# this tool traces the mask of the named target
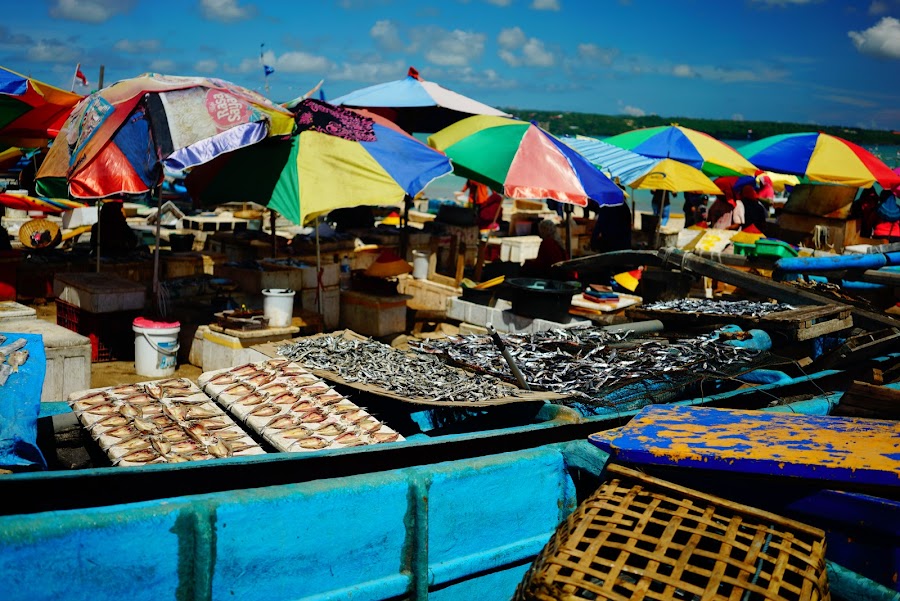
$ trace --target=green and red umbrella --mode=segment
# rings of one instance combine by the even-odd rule
[[[674,125],[644,128],[605,138],[605,142],[647,157],[662,159],[670,158],[699,169],[709,176],[713,177],[739,175],[754,175],[757,170],[756,166],[731,146],[703,132],[672,124]]]
[[[456,175],[483,183],[511,198],[530,199],[551,199],[584,207],[590,199],[601,205],[615,205],[623,202],[623,192],[594,165],[576,151],[533,123],[497,116],[478,115],[467,118],[447,127],[428,138],[429,145],[445,152],[452,161]]]
[[[743,146],[739,152],[762,169],[804,177],[813,182],[859,187],[868,187],[877,182],[886,189],[900,185],[900,175],[891,170],[885,163],[865,149],[845,139],[820,132],[806,132],[771,136]]]

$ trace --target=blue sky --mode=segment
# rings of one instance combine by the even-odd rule
[[[105,83],[151,71],[181,75],[214,75],[264,92],[260,45],[264,44],[264,61],[276,69],[268,79],[271,98],[281,102],[305,92],[323,78],[326,98],[334,98],[361,87],[402,78],[413,64],[425,78],[493,106],[612,114],[682,116],[720,119],[765,120],[900,130],[900,0],[337,0],[250,1],[246,0],[34,0],[6,5],[0,27],[0,65],[69,89],[75,64],[80,62],[91,86],[75,90],[85,92],[96,87],[100,64],[105,65]]]

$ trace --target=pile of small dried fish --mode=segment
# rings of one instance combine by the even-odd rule
[[[27,361],[29,355],[28,351],[22,348],[27,344],[25,338],[20,338],[11,343],[0,347],[0,386],[4,385],[12,373],[16,373],[19,367]],[[6,336],[0,336],[0,344],[6,341]]]
[[[306,369],[285,359],[272,360],[201,374],[198,381],[212,398],[279,450],[288,452],[350,447],[404,440],[399,434],[353,403]]]
[[[788,304],[742,300],[733,301],[690,298],[661,301],[646,304],[643,308],[649,310],[668,310],[686,313],[693,313],[715,315],[724,315],[757,318],[772,313],[797,309],[793,306]]]
[[[698,377],[713,375],[734,364],[747,366],[751,360],[759,355],[759,351],[723,344],[710,335],[672,341],[661,339],[628,340],[627,335],[612,334],[597,328],[551,330],[528,335],[502,335],[503,341],[531,388],[571,394],[584,399],[598,398],[609,391],[631,382],[683,376]],[[487,335],[468,335],[409,342],[412,349],[425,353],[436,354],[453,363],[498,376],[511,381],[512,375],[504,358]]]
[[[265,453],[259,446],[191,381],[182,377],[163,380],[83,391],[70,395],[68,401],[79,420],[116,466],[133,466],[154,463],[172,463],[212,459],[217,457],[240,456]]]
[[[325,370],[336,374],[349,383],[360,383],[379,387],[410,399],[462,402],[487,401],[515,396],[521,391],[494,377],[468,373],[448,366],[436,357],[402,352],[381,343],[366,339],[349,339],[341,335],[323,335],[280,346],[278,353],[311,369]]]

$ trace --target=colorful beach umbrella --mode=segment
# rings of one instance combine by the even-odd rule
[[[56,136],[75,105],[84,97],[32,79],[0,66],[0,140],[9,145],[22,146],[44,146],[48,140]]]
[[[406,196],[414,197],[430,182],[452,171],[449,159],[401,130],[394,124],[378,116],[331,105],[314,99],[306,99],[297,106],[297,134],[281,139],[276,139],[226,154],[191,171],[184,181],[192,198],[205,205],[234,201],[251,201],[266,205],[300,226],[309,218],[340,208],[362,205],[385,205],[402,203]]]
[[[118,82],[87,97],[72,113],[54,142],[37,175],[39,191],[47,195],[91,199],[147,193],[161,183],[163,176],[162,166],[177,171],[207,162],[220,154],[256,143],[267,137],[290,134],[294,126],[293,114],[255,92],[219,79],[145,74],[138,77]]]
[[[739,152],[762,169],[804,177],[813,182],[859,187],[868,187],[877,182],[885,188],[892,188],[900,184],[900,175],[894,172],[881,160],[865,149],[845,139],[820,132],[807,132],[803,133],[784,134],[767,137],[743,146]]]
[[[658,160],[644,156],[597,139],[585,136],[564,136],[559,139],[578,152],[598,167],[611,178],[618,178],[621,184],[633,181],[648,171]]]
[[[504,112],[445,88],[433,82],[424,80],[415,68],[410,67],[406,78],[375,85],[351,92],[331,101],[332,104],[353,108],[367,109],[396,123],[408,133],[434,133],[460,120],[473,115],[510,116]]]
[[[603,141],[648,157],[659,159],[670,158],[701,170],[710,177],[733,175],[754,175],[758,168],[734,148],[706,133],[673,124],[668,126],[662,126],[638,129],[607,138]]]
[[[633,189],[662,190],[673,192],[691,192],[718,195],[723,193],[709,177],[702,172],[688,165],[671,159],[663,159],[658,161],[645,173],[630,182],[622,182]]]
[[[0,193],[0,206],[12,209],[28,211],[41,211],[47,213],[51,213],[58,214],[72,209],[87,206],[79,202],[66,199],[57,199],[38,197],[9,193]]]
[[[451,125],[428,138],[429,145],[445,152],[453,160],[454,173],[459,176],[481,182],[511,198],[526,199],[551,199],[584,207],[590,198],[603,206],[623,203],[623,191],[582,155],[533,123],[498,116],[473,116]]]

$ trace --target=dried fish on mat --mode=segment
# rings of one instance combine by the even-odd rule
[[[797,307],[787,304],[741,300],[733,301],[690,298],[654,302],[644,305],[643,310],[656,310],[677,311],[683,313],[694,313],[712,315],[724,315],[755,318],[764,316],[772,313],[793,310]]]
[[[562,396],[521,390],[494,376],[482,374],[475,374],[447,365],[437,357],[401,351],[384,344],[347,331],[304,338],[278,347],[279,354],[304,366],[330,380],[400,400],[435,405],[484,406],[512,402],[541,401]]]
[[[640,394],[648,396],[655,383],[669,384],[694,380],[707,376],[729,376],[749,368],[761,351],[724,344],[711,335],[673,340],[662,338],[630,339],[628,333],[617,334],[594,328],[553,330],[525,335],[506,334],[501,337],[530,387],[571,395],[572,399],[562,403],[580,406],[617,406],[613,392],[631,384],[640,384]],[[503,357],[487,335],[468,335],[410,342],[410,347],[422,353],[436,355],[451,363],[511,381],[512,376]],[[654,401],[649,397],[644,404]]]
[[[114,465],[127,466],[161,463],[176,463],[225,457],[264,454],[263,449],[191,381],[184,378],[171,378],[161,380],[96,389],[72,393],[67,400],[78,419],[112,461]]]
[[[349,400],[307,369],[286,359],[275,359],[202,374],[198,380],[206,392],[228,411],[280,451],[292,452],[343,448],[405,440],[401,435]]]

